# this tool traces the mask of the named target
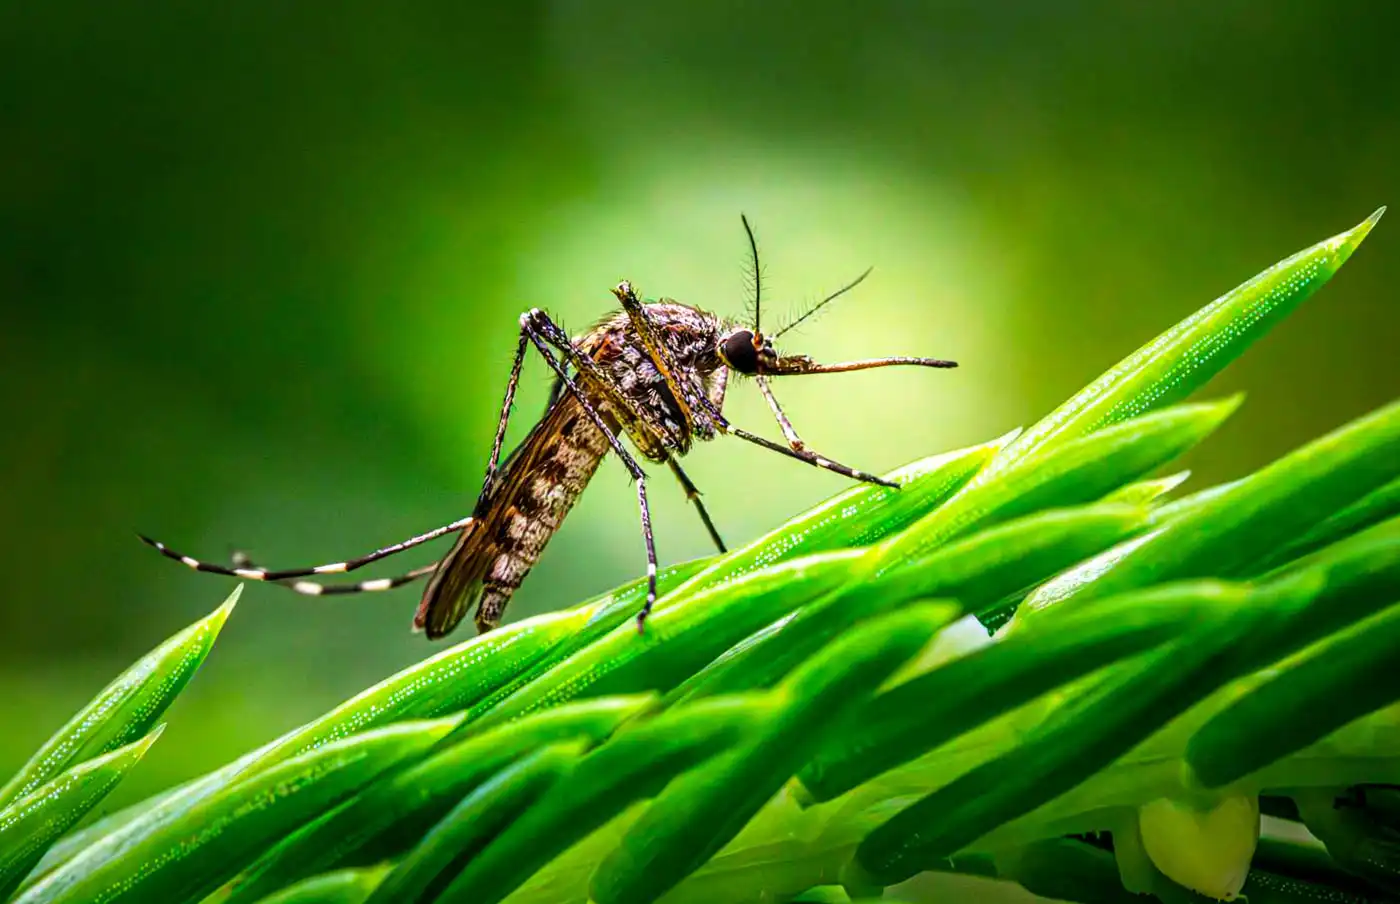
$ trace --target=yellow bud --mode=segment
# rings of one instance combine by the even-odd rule
[[[1217,900],[1232,900],[1238,895],[1245,881],[1259,836],[1260,815],[1257,796],[1235,794],[1220,798],[1205,807],[1170,799],[1158,799],[1139,808],[1139,825],[1145,850],[1156,867],[1171,880],[1184,887]]]

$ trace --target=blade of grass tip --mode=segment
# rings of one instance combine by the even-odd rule
[[[829,800],[1041,696],[1109,665],[1175,640],[1217,613],[1219,597],[1192,584],[1162,586],[1119,595],[1093,610],[1073,610],[1032,630],[1004,635],[996,641],[878,694],[859,714],[859,729],[831,737],[799,774],[807,802]]]
[[[775,691],[783,705],[757,730],[753,739],[678,778],[666,787],[629,828],[618,846],[599,865],[590,883],[591,899],[598,904],[625,904],[655,901],[725,846],[806,760],[829,732],[849,730],[848,716],[875,688],[921,649],[947,617],[943,607],[918,605],[863,623],[816,654]]]
[[[342,870],[310,878],[288,887],[261,900],[258,904],[362,904],[389,872],[388,866]]]
[[[0,811],[0,899],[7,899],[38,862],[47,848],[111,791],[140,760],[160,735],[164,726],[160,725],[145,737],[135,742],[77,765]]]
[[[903,810],[866,836],[851,867],[856,881],[887,886],[911,877],[926,863],[951,855],[994,829],[1064,794],[1129,750],[1191,706],[1257,662],[1255,632],[1279,610],[1297,611],[1320,592],[1321,582],[1312,577],[1260,587],[1203,581],[1196,584],[1204,599],[1216,598],[1220,615],[1207,619],[1175,641],[1111,671],[1082,697],[1056,710],[1017,746],[981,764]]]
[[[1352,502],[1395,478],[1400,466],[1400,405],[1399,401],[1372,412],[1284,456],[1197,507],[1166,522],[1157,533],[1116,562],[1094,581],[1079,586],[1073,596],[1081,601],[1137,586],[1208,576],[1230,578],[1250,575],[1274,550]]]
[[[1106,428],[1092,435],[1062,444],[1003,470],[995,482],[976,482],[903,532],[879,544],[887,564],[881,570],[892,568],[902,561],[973,530],[1042,509],[1092,503],[1187,451],[1215,430],[1239,406],[1243,396],[1237,395],[1215,402],[1179,405]]]
[[[1202,508],[1225,493],[1229,492],[1249,479],[1245,477],[1233,481],[1204,488],[1195,492],[1159,505],[1152,510],[1151,526],[1159,527],[1171,521]]]
[[[213,791],[240,777],[270,767],[300,753],[394,721],[435,717],[460,708],[468,701],[507,683],[512,675],[536,661],[563,638],[571,636],[589,617],[589,602],[572,610],[544,614],[517,622],[457,644],[403,670],[351,698],[324,715],[289,732],[217,770],[134,805],[60,841],[40,865],[38,872],[48,873],[96,839],[121,830],[153,809],[160,809],[168,820],[178,807],[190,808]]]
[[[634,721],[576,765],[566,782],[557,783],[471,860],[438,900],[438,904],[458,901],[473,904],[497,904],[558,855],[639,801],[657,794],[670,780],[747,738],[779,709],[771,695],[733,695],[667,710],[650,719]]]
[[[951,622],[969,607],[974,609],[1048,576],[1100,550],[1133,531],[1142,522],[1142,511],[1125,506],[1105,504],[1078,509],[1052,510],[1017,519],[941,547],[868,584],[858,581],[801,610],[792,620],[740,654],[717,659],[679,686],[668,699],[685,699],[770,686],[833,637],[861,621],[913,600],[958,600],[958,605],[949,604],[947,619]]]
[[[1154,530],[1126,540],[1090,558],[1043,583],[1028,594],[1016,608],[1009,621],[1001,631],[1005,633],[1023,630],[1027,624],[1034,624],[1042,617],[1042,613],[1053,610],[1057,604],[1075,595],[1084,585],[1095,581],[1133,550],[1151,540],[1159,531]],[[1154,520],[1149,514],[1149,523]]]
[[[443,892],[462,868],[537,798],[570,773],[584,747],[583,742],[556,742],[529,754],[502,770],[462,799],[384,879],[369,899],[370,904],[414,904],[440,901]]]
[[[380,773],[405,760],[420,756],[453,727],[455,718],[428,722],[400,723],[326,745],[216,791],[190,807],[179,807],[168,817],[157,809],[86,849],[20,894],[16,904],[75,904],[198,900],[249,864],[262,851],[302,823],[355,793]]]
[[[339,866],[372,862],[400,855],[464,795],[525,753],[556,741],[578,740],[590,745],[598,743],[621,724],[657,703],[656,695],[637,695],[629,697],[610,697],[559,706],[452,743],[450,734],[430,756],[377,779],[351,800],[292,834],[226,887],[228,893],[208,898],[205,903],[254,901],[292,881]]]
[[[127,669],[47,740],[0,792],[0,808],[24,796],[77,763],[127,745],[146,735],[201,665],[241,592],[240,584],[217,610],[166,640]]]
[[[995,479],[1003,470],[1024,457],[1185,398],[1208,381],[1330,279],[1366,237],[1385,211],[1383,206],[1357,226],[1295,254],[1269,268],[1189,316],[1119,362],[1009,445],[993,464],[972,483]]]
[[[1200,784],[1208,788],[1221,788],[1321,739],[1355,719],[1400,700],[1400,670],[1393,668],[1394,652],[1400,645],[1400,606],[1392,606],[1290,662],[1270,680],[1230,704],[1199,728],[1187,743],[1185,760]]]
[[[1103,501],[1133,505],[1146,505],[1156,502],[1182,485],[1191,475],[1190,469],[1161,477],[1140,481],[1126,485],[1106,496]]]

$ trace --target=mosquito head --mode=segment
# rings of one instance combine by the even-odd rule
[[[721,339],[717,351],[722,362],[736,372],[750,376],[766,372],[778,359],[777,354],[764,335],[745,328],[733,330]]]

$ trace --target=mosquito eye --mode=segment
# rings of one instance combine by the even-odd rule
[[[741,330],[732,334],[723,341],[722,354],[724,359],[732,369],[742,374],[751,375],[757,373],[758,365],[758,353],[754,345],[754,338],[753,333],[747,330]]]

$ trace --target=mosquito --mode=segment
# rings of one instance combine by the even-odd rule
[[[431,640],[447,636],[474,606],[478,633],[491,630],[606,456],[615,453],[635,485],[646,558],[647,596],[635,619],[640,632],[657,598],[657,562],[645,473],[636,458],[667,466],[696,510],[717,550],[727,549],[695,486],[678,462],[695,443],[726,434],[849,479],[895,488],[894,482],[854,469],[807,448],[771,391],[770,378],[847,372],[902,365],[951,369],[957,363],[933,358],[893,356],[829,364],[778,352],[773,342],[863,281],[870,269],[770,336],[761,331],[762,300],[756,239],[746,216],[741,216],[753,267],[753,325],[737,325],[705,310],[669,299],[646,302],[626,279],[610,290],[621,306],[574,339],[543,311],[535,308],[520,316],[520,333],[481,493],[471,515],[354,559],[306,568],[268,570],[238,555],[230,567],[194,559],[142,534],[142,541],[194,570],[280,584],[305,595],[385,591],[428,577],[413,624]],[[525,358],[533,346],[555,376],[546,411],[503,464],[501,454]],[[731,373],[754,379],[786,441],[781,444],[732,425],[722,410]],[[442,559],[396,577],[326,585],[310,578],[348,572],[454,533],[456,542]],[[625,436],[636,450],[635,457],[621,442]]]

